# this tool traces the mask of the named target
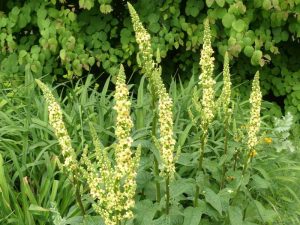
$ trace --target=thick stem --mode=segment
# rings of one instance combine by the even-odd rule
[[[207,133],[207,129],[204,129],[204,131],[202,135],[201,134],[201,138],[200,143],[201,141],[200,147],[200,151],[199,155],[200,153],[198,164],[198,171],[202,171],[203,169],[204,149],[205,151],[205,141]],[[200,192],[200,189],[199,184],[196,184],[196,189],[194,199],[194,206],[197,207],[198,205],[198,200]]]
[[[159,166],[158,161],[155,155],[154,156],[154,174],[155,178],[156,192],[156,201],[159,202],[160,202],[161,198],[160,186],[159,179]],[[152,107],[154,110],[154,114],[152,122],[152,137],[156,137],[157,121],[158,117],[157,116],[157,111],[155,110],[156,104],[157,99],[154,93],[154,90],[152,90]]]
[[[228,119],[225,120],[224,133],[224,153],[225,157],[227,155],[228,147],[228,128],[229,124],[228,123]],[[220,189],[223,189],[225,181],[226,167],[226,161],[224,161],[224,163],[222,167],[222,178],[221,182]]]
[[[233,170],[236,171],[237,161],[239,152],[237,148],[236,151],[234,158],[234,161]]]
[[[81,199],[80,190],[80,184],[76,178],[75,177],[74,175],[73,177],[73,181],[75,186],[75,190],[76,200],[81,210],[83,216],[84,214],[85,216],[85,210]]]
[[[169,186],[170,179],[169,175],[167,175],[166,180],[166,215],[170,214],[169,213],[170,199],[170,184]]]
[[[202,136],[201,135],[201,139],[200,154],[198,164],[198,171],[201,171],[203,168],[204,151],[205,149],[205,141],[207,133],[208,132],[204,132]]]
[[[196,185],[196,189],[194,199],[194,207],[198,207],[198,202],[199,194],[200,190],[199,185]]]
[[[238,194],[240,190],[242,182],[243,182],[244,176],[246,172],[246,170],[247,170],[250,163],[250,161],[252,158],[251,154],[252,150],[249,150],[248,154],[247,152],[247,156],[244,162],[243,170],[242,173],[240,183],[236,191],[235,196],[231,199],[231,203],[233,199],[236,198],[236,197]]]
[[[154,157],[154,171],[156,188],[156,198],[157,202],[160,202],[161,199],[160,184],[158,179],[159,175],[159,169],[158,162],[155,156]]]

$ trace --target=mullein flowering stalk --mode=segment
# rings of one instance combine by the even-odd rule
[[[158,100],[158,116],[156,112],[154,115],[152,125],[152,136],[156,138],[156,131],[157,115],[160,126],[159,150],[162,161],[162,165],[160,165],[161,174],[166,178],[166,211],[168,214],[169,206],[169,181],[174,177],[175,169],[175,160],[173,155],[174,153],[175,140],[173,136],[173,115],[172,110],[173,104],[172,100],[168,94],[161,77],[161,68],[153,59],[153,53],[151,45],[151,39],[150,35],[143,26],[136,11],[129,2],[128,6],[132,21],[136,39],[139,47],[139,53],[141,62],[140,64],[145,74],[149,81],[152,94],[152,107],[155,108]],[[158,161],[155,157],[154,162],[154,166],[155,176],[158,176]],[[158,181],[156,183],[157,196],[157,201],[160,201],[160,185]]]
[[[230,106],[231,92],[231,82],[230,78],[229,59],[228,52],[226,52],[224,57],[223,74],[223,86],[221,94],[217,102],[217,104],[221,109],[223,111],[224,119],[223,118],[224,126],[224,155],[227,155],[228,143],[228,131],[232,110],[228,107]],[[224,162],[222,170],[222,178],[220,187],[223,188],[225,179],[226,167],[225,162]]]
[[[260,90],[259,76],[259,72],[256,72],[254,79],[252,83],[252,89],[249,100],[251,105],[250,116],[249,122],[247,128],[248,139],[247,141],[248,151],[244,162],[242,174],[241,179],[237,188],[235,196],[237,196],[241,187],[241,185],[248,167],[250,163],[252,158],[257,154],[255,148],[259,142],[258,136],[257,136],[260,129],[260,125],[261,121],[260,116],[262,98],[262,94]]]
[[[46,101],[48,105],[49,122],[54,131],[54,133],[58,140],[59,144],[61,148],[64,161],[63,166],[68,173],[73,177],[72,181],[76,189],[76,199],[78,203],[83,214],[85,214],[85,210],[82,203],[80,195],[80,183],[77,178],[79,173],[79,164],[76,158],[76,153],[71,143],[71,139],[64,124],[62,111],[60,106],[53,95],[50,89],[41,81],[36,79],[36,82],[42,91]]]
[[[259,77],[259,73],[258,71],[255,75],[252,85],[252,91],[250,96],[250,100],[249,100],[251,105],[250,118],[247,130],[248,136],[248,138],[247,143],[249,152],[248,155],[247,164],[249,164],[249,162],[253,156],[255,156],[256,152],[255,148],[259,141],[257,136],[260,129],[260,114],[262,98],[262,94],[260,90]],[[247,166],[245,164],[244,169],[245,170]]]
[[[114,107],[117,113],[116,126],[115,134],[117,141],[114,146],[115,154],[115,160],[116,164],[114,168],[112,166],[106,151],[101,149],[95,129],[91,126],[91,132],[95,149],[96,158],[99,166],[99,170],[90,160],[87,155],[87,147],[84,151],[82,158],[83,165],[85,165],[86,169],[82,169],[84,176],[87,180],[90,190],[92,196],[96,202],[93,206],[96,212],[100,214],[104,220],[106,225],[119,225],[123,221],[133,217],[132,209],[135,203],[134,199],[136,188],[136,181],[137,169],[140,157],[140,150],[139,148],[134,158],[131,151],[132,139],[130,135],[133,124],[130,115],[130,110],[131,104],[127,97],[129,93],[125,81],[125,76],[123,67],[121,65],[116,83],[116,88],[115,97],[116,103]]]
[[[54,133],[58,140],[60,146],[62,150],[62,154],[64,158],[64,168],[69,172],[76,174],[78,168],[78,164],[75,151],[72,146],[70,137],[64,124],[63,119],[63,115],[60,106],[51,92],[51,91],[44,83],[39,80],[36,80],[36,82],[42,91],[46,101],[48,105],[49,121],[50,124],[54,131]]]
[[[199,84],[202,89],[202,96],[200,108],[201,116],[201,121],[200,126],[202,131],[200,143],[198,166],[198,171],[202,171],[202,165],[204,156],[205,146],[208,136],[208,130],[209,126],[213,120],[215,113],[216,104],[215,103],[215,81],[213,77],[214,67],[214,59],[213,54],[214,52],[211,45],[211,33],[208,18],[204,22],[204,27],[203,48],[202,46],[200,61],[201,73],[199,77]],[[198,200],[200,188],[197,184],[194,202],[194,206],[198,206]]]

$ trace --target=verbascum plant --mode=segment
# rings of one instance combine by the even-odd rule
[[[174,176],[175,171],[174,152],[175,140],[173,136],[173,114],[172,110],[173,104],[172,100],[168,94],[161,77],[161,68],[153,59],[153,51],[151,45],[151,39],[150,35],[143,26],[137,13],[131,4],[128,2],[128,6],[132,21],[136,39],[139,47],[139,54],[141,57],[141,61],[140,65],[149,81],[152,94],[152,106],[154,110],[158,100],[158,113],[160,128],[159,126],[160,131],[159,146],[158,146],[162,163],[160,167],[161,174],[166,178],[166,212],[168,215],[169,209],[169,182]],[[156,139],[156,113],[155,110],[152,125],[152,136]],[[160,185],[157,180],[156,185],[157,194],[156,192],[157,201],[160,201]],[[155,176],[158,176],[158,161],[155,157],[154,164],[154,168]]]
[[[164,167],[162,170],[163,176],[167,176],[171,178],[173,178],[175,172],[174,157],[173,158],[174,151],[175,141],[173,137],[173,119],[172,110],[173,104],[172,100],[168,94],[165,93],[160,97],[159,102],[159,111],[160,135],[160,140],[161,156],[164,162],[165,169]]]
[[[201,111],[201,125],[203,133],[207,133],[207,127],[212,121],[214,117],[215,111],[215,81],[213,77],[214,67],[214,59],[213,54],[214,52],[211,45],[211,33],[208,18],[204,22],[204,29],[203,46],[201,52],[200,62],[201,72],[199,79],[199,84],[202,88]]]
[[[73,175],[77,173],[78,171],[78,162],[76,158],[76,154],[74,148],[72,147],[71,140],[64,123],[63,120],[63,115],[60,106],[51,92],[51,90],[44,83],[39,80],[36,80],[36,82],[42,91],[46,101],[48,105],[49,121],[50,124],[54,131],[54,133],[58,140],[60,146],[62,150],[62,154],[64,159],[64,167],[67,171],[72,173]]]
[[[262,94],[260,90],[259,76],[259,72],[258,71],[255,75],[252,85],[252,91],[250,96],[250,100],[249,100],[251,105],[250,118],[247,131],[248,135],[248,139],[247,143],[249,151],[250,156],[254,156],[256,153],[255,148],[259,141],[257,136],[260,129],[260,114],[262,98]]]
[[[129,92],[125,83],[125,76],[123,67],[121,65],[116,83],[116,91],[114,96],[116,103],[114,107],[117,113],[115,134],[117,141],[114,146],[115,154],[115,165],[113,168],[106,151],[101,149],[96,132],[91,125],[91,132],[95,148],[96,158],[98,162],[99,168],[91,162],[87,155],[87,147],[85,150],[82,158],[82,162],[86,169],[82,168],[84,176],[87,180],[90,190],[92,196],[96,202],[93,206],[96,212],[100,214],[104,220],[106,225],[119,225],[123,221],[133,217],[132,209],[135,203],[134,199],[136,188],[136,181],[137,169],[140,157],[140,152],[139,148],[134,157],[132,155],[131,146],[133,141],[130,135],[133,124],[130,115],[130,111],[131,103],[128,99]]]
[[[228,117],[229,112],[230,108],[229,108],[231,96],[231,81],[230,76],[229,59],[228,52],[226,52],[224,57],[223,72],[223,86],[221,94],[217,102],[217,105],[221,107],[225,115],[225,117]]]
[[[153,59],[153,51],[151,45],[151,36],[143,26],[137,13],[131,4],[128,1],[128,6],[132,21],[135,34],[136,41],[139,47],[139,54],[141,57],[141,63],[142,69],[143,69],[146,76],[149,80],[151,87],[152,90],[157,97],[162,93],[166,93],[166,89],[161,78],[161,68]]]
[[[215,115],[216,108],[215,97],[215,81],[213,77],[214,67],[214,59],[213,54],[214,52],[211,45],[211,33],[208,18],[204,22],[204,29],[203,46],[201,51],[200,62],[201,72],[199,78],[199,83],[202,92],[202,96],[200,104],[196,103],[195,107],[197,108],[201,115],[201,120],[200,125],[202,133],[201,132],[200,143],[198,165],[198,169],[197,167],[198,172],[202,171],[203,167],[203,162],[205,147],[208,137],[208,129]],[[197,184],[194,199],[194,206],[197,207],[198,205],[198,201],[200,188]]]
[[[228,143],[228,130],[230,123],[230,119],[232,111],[229,107],[230,107],[231,93],[231,82],[230,78],[229,59],[228,52],[226,52],[224,57],[223,72],[223,86],[221,94],[217,101],[217,107],[220,108],[223,113],[222,115],[223,119],[224,127],[224,155],[227,155]],[[223,188],[225,179],[226,168],[225,161],[222,167],[222,173],[221,188]]]

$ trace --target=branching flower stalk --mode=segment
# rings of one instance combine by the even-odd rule
[[[125,76],[123,67],[121,66],[117,79],[115,97],[116,103],[114,107],[117,113],[116,126],[115,134],[117,138],[117,142],[114,146],[115,154],[115,167],[113,168],[109,159],[106,151],[101,149],[96,132],[91,125],[91,132],[95,148],[96,158],[98,162],[99,169],[91,162],[87,155],[87,148],[85,148],[82,159],[83,165],[85,165],[86,169],[82,169],[84,176],[87,180],[88,184],[90,188],[90,192],[96,203],[93,206],[96,212],[100,214],[104,220],[106,225],[120,225],[124,221],[133,217],[132,209],[135,203],[134,199],[136,188],[136,181],[137,169],[140,157],[140,150],[139,148],[134,157],[132,156],[131,147],[133,141],[130,135],[133,124],[130,115],[130,111],[131,103],[128,99],[128,90],[125,81]]]
[[[141,58],[141,63],[140,65],[149,81],[152,97],[153,98],[152,105],[153,109],[156,108],[157,102],[158,100],[158,115],[154,113],[152,128],[152,135],[154,138],[157,136],[156,131],[157,116],[158,118],[160,132],[159,145],[160,154],[162,162],[159,166],[161,175],[166,178],[166,213],[169,214],[169,182],[173,179],[175,171],[174,152],[175,140],[173,137],[173,115],[172,110],[173,104],[172,100],[168,94],[161,77],[161,68],[153,59],[153,52],[151,46],[151,39],[150,35],[143,26],[138,15],[132,5],[128,2],[128,6],[132,21],[136,39],[139,46],[139,54]],[[160,202],[160,185],[158,180],[156,183],[157,196],[157,201]],[[154,165],[155,176],[158,177],[158,159],[155,158]]]
[[[41,81],[36,79],[36,82],[42,91],[46,101],[48,105],[49,121],[50,126],[53,128],[55,136],[57,137],[60,146],[62,150],[62,154],[64,161],[63,166],[66,170],[72,177],[72,181],[75,187],[76,191],[76,200],[80,207],[83,214],[85,214],[85,212],[81,199],[79,191],[81,182],[77,179],[79,172],[79,164],[76,158],[76,153],[71,143],[71,139],[64,124],[62,111],[60,106],[53,95],[50,89]]]
[[[208,129],[214,117],[216,104],[215,103],[215,80],[213,79],[214,63],[214,59],[213,54],[214,52],[211,45],[211,33],[208,18],[204,22],[204,28],[203,47],[201,51],[200,64],[201,69],[201,73],[199,79],[199,84],[202,88],[201,111],[201,123],[200,125],[202,132],[200,139],[200,144],[198,166],[198,171],[202,171],[203,157],[204,159],[205,146],[207,141],[208,135]],[[199,187],[197,184],[194,202],[194,206],[198,206]]]
[[[224,153],[225,157],[227,155],[228,143],[228,131],[230,120],[231,115],[233,111],[229,108],[231,95],[231,83],[230,76],[229,61],[228,52],[226,52],[225,55],[224,59],[223,76],[223,88],[220,96],[217,102],[218,105],[222,110],[224,118],[223,123],[224,121]],[[222,178],[220,188],[222,189],[224,185],[225,180],[226,166],[225,161],[222,167]]]

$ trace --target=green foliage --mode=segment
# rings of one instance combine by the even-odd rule
[[[170,185],[170,213],[165,213],[165,197],[156,202],[156,184],[159,183],[162,196],[166,193],[163,180],[153,175],[154,155],[157,151],[152,141],[152,129],[151,122],[156,112],[151,105],[149,91],[146,87],[147,81],[143,76],[139,85],[133,84],[132,93],[133,147],[142,146],[141,165],[138,174],[135,212],[135,218],[124,223],[128,225],[153,224],[191,225],[228,224],[300,224],[299,159],[298,145],[293,153],[275,145],[282,142],[287,149],[292,118],[289,114],[275,121],[274,128],[264,124],[259,145],[247,171],[242,174],[246,151],[245,125],[249,118],[249,105],[247,101],[242,101],[236,89],[232,103],[232,124],[228,129],[228,152],[224,156],[224,127],[222,114],[218,115],[209,130],[202,171],[196,170],[201,132],[195,125],[199,116],[194,108],[193,94],[198,82],[198,58],[193,53],[202,44],[202,21],[206,15],[200,13],[206,10],[211,22],[216,24],[211,28],[215,39],[224,37],[216,46],[220,53],[228,48],[232,57],[241,56],[239,63],[234,64],[234,68],[244,67],[236,81],[243,80],[252,67],[245,67],[251,61],[264,66],[261,73],[265,92],[273,90],[275,95],[282,96],[290,94],[286,101],[291,101],[293,105],[286,105],[297,116],[298,92],[297,57],[280,57],[272,54],[278,50],[276,45],[288,38],[297,18],[285,16],[298,7],[299,1],[232,1],[208,0],[200,4],[196,1],[187,1],[183,11],[187,17],[180,16],[181,1],[140,1],[135,5],[154,37],[152,41],[158,56],[164,59],[173,49],[188,50],[177,58],[182,69],[190,67],[196,73],[185,82],[170,82],[169,92],[174,104],[174,135],[181,153],[177,162],[175,179]],[[114,11],[107,15],[99,14],[99,6],[102,13],[110,11],[108,5],[117,10],[110,1],[79,1],[80,7],[53,0],[49,2],[32,0],[25,3],[7,1],[6,15],[0,17],[1,34],[0,41],[2,50],[0,78],[1,97],[0,104],[0,223],[24,225],[60,224],[103,225],[102,219],[94,214],[91,206],[93,202],[88,193],[87,186],[81,186],[82,201],[87,214],[83,216],[76,201],[76,188],[62,171],[60,149],[47,120],[47,107],[34,85],[34,77],[40,77],[45,81],[62,80],[61,75],[69,79],[53,88],[63,109],[65,121],[78,157],[82,154],[83,144],[93,144],[89,132],[89,123],[95,127],[103,145],[108,146],[115,142],[113,103],[110,87],[113,83],[111,77],[105,80],[89,73],[97,67],[113,74],[119,61],[135,66],[135,43],[131,26],[126,16],[122,25],[113,15]],[[195,188],[200,187],[199,206],[193,207]],[[225,181],[222,185],[223,165],[226,165]],[[264,28],[269,26],[270,18],[274,19],[271,31]],[[269,59],[267,52],[272,56],[272,67],[267,67]],[[266,143],[265,138],[272,138],[273,143]],[[233,15],[223,21],[223,15]],[[291,48],[284,48],[286,52],[293,52]],[[92,153],[89,160],[96,161]],[[273,36],[273,31],[283,35]],[[297,133],[293,131],[293,136],[298,138]],[[247,57],[239,55],[243,51]],[[197,5],[200,12],[194,10]],[[77,75],[77,82],[72,80]],[[223,84],[218,82],[216,88]],[[52,77],[46,74],[56,74]],[[274,18],[281,17],[279,21]]]
[[[235,62],[236,57],[244,56],[243,71],[238,72],[240,79],[244,79],[251,74],[246,71],[256,70],[259,66],[263,67],[261,73],[266,74],[267,78],[262,84],[265,92],[285,97],[285,107],[294,114],[300,113],[298,88],[299,84],[299,68],[292,69],[276,60],[278,54],[287,61],[290,57],[282,44],[287,43],[291,46],[299,45],[297,41],[300,35],[299,16],[299,10],[300,4],[298,0],[255,1],[211,0],[202,1],[190,0],[185,1],[179,0],[152,1],[140,0],[134,6],[140,14],[142,19],[149,31],[153,36],[153,47],[155,52],[159,49],[163,64],[170,64],[175,66],[165,66],[166,74],[174,74],[178,65],[181,78],[187,79],[185,71],[199,72],[195,60],[198,56],[197,52],[202,43],[203,31],[203,19],[208,16],[212,24],[213,35],[218,41],[214,42],[217,50],[219,62],[227,49]],[[137,69],[135,54],[138,50],[134,42],[134,36],[125,1],[109,0],[80,0],[69,3],[63,0],[35,0],[17,1],[9,0],[1,4],[0,29],[0,48],[2,55],[0,61],[1,66],[0,81],[5,82],[8,87],[12,83],[20,83],[24,74],[32,74],[36,78],[46,74],[55,74],[54,78],[60,81],[64,78],[73,79],[87,74],[92,71],[98,74],[104,72],[115,74],[120,63],[125,63],[129,66],[133,65],[132,70]],[[280,70],[274,74],[269,71],[274,65]],[[239,63],[233,63],[233,68],[239,68]],[[291,75],[286,73],[286,69],[294,75],[291,82]],[[298,58],[299,51],[294,53],[294,58]],[[284,80],[285,86],[280,82],[277,78]],[[271,80],[274,85],[270,85]]]

